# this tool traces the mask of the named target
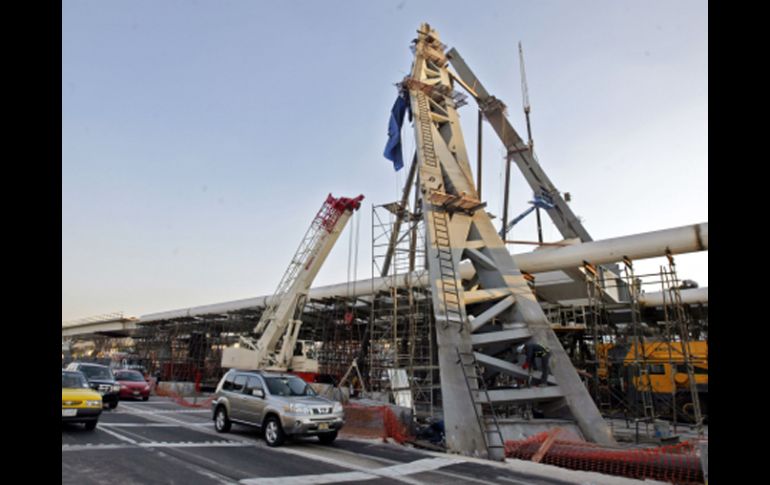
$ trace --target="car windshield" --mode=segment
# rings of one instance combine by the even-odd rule
[[[143,376],[139,372],[133,371],[115,371],[115,379],[119,381],[125,381],[144,382],[145,380]]]
[[[62,388],[89,388],[89,387],[85,379],[81,374],[71,373],[62,373]]]
[[[113,380],[113,376],[111,372],[108,367],[92,366],[82,366],[79,370],[89,379],[98,379]]]
[[[266,377],[265,379],[268,389],[272,395],[283,396],[314,396],[316,394],[310,386],[306,382],[299,378],[295,377]]]

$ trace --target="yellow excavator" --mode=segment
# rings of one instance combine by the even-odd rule
[[[598,374],[601,392],[605,393],[605,397],[613,397],[612,402],[617,403],[621,396],[629,403],[634,404],[640,401],[642,392],[650,392],[656,405],[656,412],[660,415],[672,415],[675,409],[678,419],[693,419],[692,396],[682,342],[646,341],[638,344],[625,343],[599,344],[597,348]],[[707,417],[708,387],[708,341],[691,341],[688,345],[698,397],[702,414]]]

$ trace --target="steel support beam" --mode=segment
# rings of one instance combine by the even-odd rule
[[[468,92],[475,97],[486,118],[500,138],[510,157],[517,165],[534,194],[547,194],[554,203],[554,208],[546,210],[553,222],[564,238],[578,238],[583,242],[590,242],[592,238],[545,173],[529,148],[504,115],[504,105],[498,100],[489,94],[479,80],[467,65],[456,49],[452,48],[447,55],[458,76],[473,90]]]
[[[534,252],[511,255],[519,269],[535,275],[537,282],[537,273],[580,267],[587,260],[595,264],[620,262],[624,256],[637,260],[664,256],[669,249],[673,255],[708,250],[708,223],[702,223],[585,243],[577,243],[563,247],[543,249]],[[358,280],[354,283],[343,283],[311,288],[308,299],[318,299],[336,297],[362,297],[394,286],[406,287],[408,277],[412,286],[425,286],[429,284],[428,273],[422,269],[413,273],[400,275],[394,278],[379,278]],[[139,323],[148,323],[215,314],[219,314],[264,306],[271,295],[250,298],[142,315]],[[461,277],[467,280],[474,277],[475,269],[469,261],[460,262],[459,270]],[[688,302],[689,295],[696,291],[707,294],[707,287],[693,290],[682,290],[683,301]],[[468,241],[466,248],[484,248],[483,241]],[[87,333],[88,325],[84,324],[77,334]],[[355,293],[350,293],[351,287],[355,288]]]

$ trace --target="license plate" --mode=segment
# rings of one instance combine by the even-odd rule
[[[327,423],[319,423],[319,425],[318,429],[321,430],[328,430],[329,428],[329,424]]]
[[[77,409],[62,409],[62,416],[70,417],[78,415],[77,414]]]
[[[134,395],[138,395],[140,394],[139,391],[134,391],[133,393]]]

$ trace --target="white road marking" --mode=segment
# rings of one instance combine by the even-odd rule
[[[528,485],[527,483],[518,481],[504,476],[497,476],[496,479],[500,480],[517,485]],[[586,485],[591,485],[590,482]]]
[[[107,427],[109,428],[138,427],[181,427],[177,424],[165,423],[100,423],[98,427],[103,428]]]
[[[465,461],[460,459],[438,458],[426,458],[415,461],[374,470],[371,472],[382,476],[391,477],[407,475],[426,472]]]
[[[194,426],[198,426],[203,423],[195,423],[187,421],[177,419],[166,415],[160,415],[150,411],[140,410],[128,406],[124,407],[129,411],[125,414],[142,415],[146,415],[142,417],[149,417],[162,421],[176,423],[184,427],[185,426],[190,427]]]
[[[181,425],[174,423],[100,423],[98,427],[117,427],[119,428],[130,427],[182,427]],[[191,426],[214,426],[213,422],[209,423],[208,422],[204,423],[190,423]]]
[[[171,409],[161,409],[145,410],[133,409],[132,411],[137,413],[146,414],[177,414],[181,413],[192,414],[212,414],[212,411],[208,409],[181,409],[177,410]]]
[[[245,485],[294,485],[317,484],[349,482],[358,482],[378,478],[374,475],[362,472],[342,472],[340,473],[333,473],[317,475],[287,476],[279,477],[263,478],[245,479],[238,482]]]
[[[450,458],[428,458],[406,463],[376,469],[366,470],[362,469],[356,472],[348,472],[313,475],[245,479],[239,482],[245,485],[285,485],[318,484],[338,482],[359,481],[379,479],[384,477],[412,483],[423,483],[418,481],[404,479],[405,475],[421,473],[438,469],[442,467],[459,463],[465,460]]]
[[[221,475],[201,469],[194,469],[195,472],[214,480],[221,484],[228,485],[235,483],[231,480],[225,480]]]
[[[62,452],[69,451],[84,451],[97,450],[120,449],[125,449],[134,448],[134,445],[124,444],[92,444],[76,445],[72,445],[62,444]]]
[[[144,442],[132,444],[94,444],[72,445],[66,444],[62,445],[62,451],[106,450],[115,449],[124,449],[137,447],[144,448],[182,448],[205,447],[242,447],[251,446],[251,444],[233,441],[222,441],[218,442],[212,441],[204,442]]]
[[[317,448],[317,453],[302,450],[297,448],[287,447],[270,448],[270,450],[280,453],[298,456],[310,460],[319,461],[354,471],[371,475],[370,479],[382,478],[382,476],[375,475],[371,466],[367,467],[344,462],[338,457],[324,456],[320,453],[331,453],[342,452],[349,454],[346,450],[338,450],[334,448],[324,447],[323,449]],[[193,423],[176,419],[166,414],[159,414],[155,412],[137,409],[131,406],[125,406],[125,410],[130,414],[142,415],[150,419],[176,423],[182,426],[215,436],[221,436],[221,434],[211,430],[201,428],[198,423]],[[240,436],[230,435],[232,439],[245,444],[261,448],[268,448],[265,444],[255,438]],[[404,476],[388,476],[391,480],[411,484],[418,484],[423,483]],[[364,454],[356,455],[363,459],[368,459],[372,461],[392,461],[383,458]],[[465,458],[448,458],[441,456],[441,460],[450,460],[454,463],[462,463]],[[435,472],[450,477],[470,478],[441,471]],[[280,477],[285,481],[293,477]]]
[[[110,435],[115,437],[123,441],[129,442],[130,443],[136,445],[138,442],[132,439],[120,434],[105,428],[101,427],[100,426],[99,430]]]
[[[466,475],[457,474],[453,472],[441,470],[434,470],[432,473],[453,479],[451,483],[458,482],[469,482],[478,483],[484,485],[488,485],[490,481],[477,479]],[[372,461],[377,461],[392,465],[397,465],[403,463],[398,461],[378,456],[358,453],[340,448],[333,448],[335,454],[345,454],[357,458],[365,457]],[[305,445],[317,449],[329,450],[330,448],[326,446],[310,444],[306,443]],[[441,459],[444,456],[437,453],[433,455]]]
[[[138,446],[150,448],[160,448],[164,447],[171,448],[180,448],[203,447],[245,447],[250,445],[242,442],[226,441],[222,441],[218,442],[158,442],[140,443]]]

